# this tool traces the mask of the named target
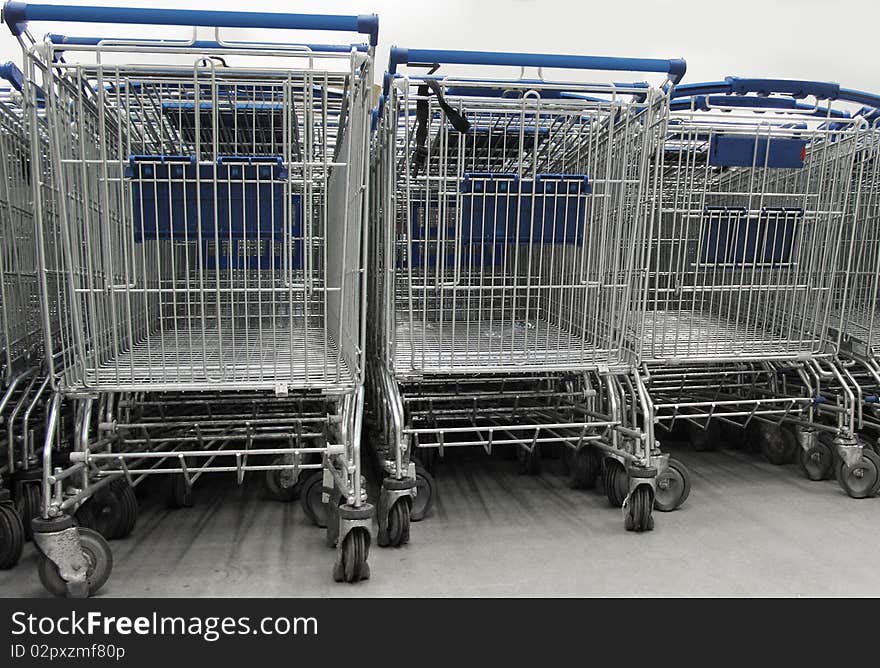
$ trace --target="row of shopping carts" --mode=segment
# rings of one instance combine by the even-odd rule
[[[575,487],[601,488],[630,531],[652,530],[655,510],[675,511],[691,492],[688,469],[661,449],[666,434],[686,429],[696,448],[712,447],[724,433],[742,434],[778,463],[796,458],[809,478],[836,477],[848,495],[867,498],[880,492],[880,367],[874,322],[880,288],[880,239],[870,229],[880,214],[880,98],[823,82],[735,79],[705,84],[680,84],[686,65],[679,60],[394,49],[380,90],[373,89],[378,20],[374,17],[58,6],[6,2],[3,19],[22,46],[23,66],[2,69],[10,89],[0,94],[3,371],[0,566],[13,566],[30,536],[39,550],[39,578],[54,595],[86,596],[99,590],[113,569],[109,540],[136,530],[138,488],[152,487],[173,508],[192,504],[192,487],[208,472],[261,479],[272,498],[296,499],[337,551],[332,575],[340,582],[367,579],[374,520],[379,546],[408,543],[411,523],[428,516],[437,490],[431,467],[453,447],[515,451],[524,472],[537,472],[546,453],[561,451]],[[27,24],[44,21],[195,27],[189,39],[33,36]],[[326,45],[254,41],[259,29],[343,31],[368,35],[368,44]],[[592,83],[597,71],[647,74],[660,82]],[[197,27],[214,28],[213,39],[200,38]]]

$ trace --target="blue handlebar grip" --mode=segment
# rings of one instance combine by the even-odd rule
[[[398,65],[410,63],[433,63],[557,68],[614,71],[630,71],[666,73],[674,84],[679,82],[686,72],[686,62],[682,59],[625,58],[614,57],[492,52],[413,49],[391,47],[389,70],[390,74],[395,74]]]
[[[23,72],[11,61],[0,65],[0,77],[4,78],[13,88],[22,93],[23,85]]]
[[[202,50],[223,49],[237,46],[234,42],[230,44],[222,44],[212,40],[198,40],[178,43],[160,40],[114,37],[95,37],[73,36],[50,33],[45,37],[56,45],[62,47],[66,45],[77,46],[96,46],[107,40],[136,42],[138,46],[145,45],[160,47],[169,47],[186,46]],[[369,47],[364,43],[359,44],[309,44],[295,45],[305,47],[316,53],[349,53],[352,48],[360,52],[367,52]],[[285,48],[290,47],[290,44],[265,42],[252,42],[248,41],[247,46],[255,45],[269,49],[274,47]],[[55,51],[61,52],[62,48]]]
[[[726,82],[729,86],[729,91],[736,94],[755,93],[761,95],[768,95],[772,93],[788,94],[797,99],[807,97],[812,95],[818,99],[826,99],[833,100],[839,97],[840,87],[837,83],[797,80],[773,79],[753,79],[733,77],[727,77]]]
[[[14,35],[21,35],[28,21],[43,21],[194,26],[341,31],[356,32],[369,35],[371,45],[375,46],[378,41],[378,18],[375,14],[358,16],[294,14],[263,12],[232,12],[216,10],[193,10],[123,7],[79,6],[32,4],[17,0],[8,0],[3,7],[3,19]]]

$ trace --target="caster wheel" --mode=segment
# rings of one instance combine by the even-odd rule
[[[518,470],[521,475],[539,475],[542,470],[542,458],[540,446],[535,446],[531,451],[521,448],[517,448],[517,460],[519,465]]]
[[[333,491],[323,489],[323,471],[316,471],[309,476],[303,484],[300,496],[300,503],[306,515],[312,523],[321,528],[326,528],[328,523],[329,515],[327,504],[323,503],[322,498],[323,493]]]
[[[880,489],[880,457],[871,450],[865,448],[860,462],[851,466],[842,465],[839,476],[840,485],[851,498],[866,498],[877,494]]]
[[[394,503],[389,513],[388,522],[388,546],[393,547],[398,547],[409,542],[409,534],[411,515],[411,498],[402,498]]]
[[[713,451],[717,450],[720,444],[720,428],[717,422],[710,422],[704,430],[701,426],[692,425],[690,431],[690,441],[694,450],[698,452]]]
[[[113,538],[124,538],[129,536],[135,528],[139,512],[137,497],[134,489],[125,478],[118,478],[110,486],[122,499],[125,512],[119,526],[116,534]]]
[[[94,530],[109,540],[123,537],[129,535],[134,525],[132,506],[133,491],[126,483],[124,487],[115,481],[113,481],[100,489],[80,506],[74,514],[79,526]],[[133,512],[136,514],[136,498]]]
[[[577,489],[593,489],[596,484],[596,480],[601,468],[601,462],[594,448],[590,446],[584,446],[576,450],[571,452],[569,468],[570,468],[570,487]]]
[[[835,462],[833,450],[826,443],[819,442],[806,450],[800,448],[798,454],[798,463],[800,468],[803,473],[809,480],[818,481],[825,480],[832,476]]]
[[[627,531],[640,532],[651,531],[654,527],[654,521],[652,515],[653,504],[654,500],[652,498],[653,494],[650,486],[643,484],[635,488],[630,495],[627,502],[625,520],[625,527]]]
[[[26,541],[32,540],[31,518],[38,517],[41,513],[41,499],[42,501],[41,486],[39,483],[22,483],[20,491],[20,495],[16,504],[16,508],[21,518],[24,529],[24,536]]]
[[[264,480],[264,487],[268,496],[274,500],[284,502],[291,502],[299,498],[301,492],[303,480],[307,471],[303,471],[297,476],[293,469],[277,469],[275,470],[266,470]],[[282,466],[285,462],[285,457],[282,455],[273,460],[272,466]]]
[[[81,548],[87,562],[87,595],[91,596],[98,592],[108,579],[112,569],[113,563],[112,553],[106,540],[97,532],[91,529],[83,527],[78,527]],[[55,563],[42,554],[39,558],[38,569],[39,578],[46,590],[57,597],[66,597],[69,593],[67,584],[62,578]]]
[[[628,476],[624,467],[621,463],[614,459],[610,458],[606,458],[604,463],[603,478],[603,485],[606,496],[610,504],[615,507],[621,507],[623,504],[628,492]]]
[[[678,509],[687,499],[691,490],[690,473],[684,464],[674,458],[670,458],[667,467],[664,472],[657,477],[654,498],[654,509],[663,512],[668,512]]]
[[[783,465],[792,462],[797,452],[798,446],[794,435],[790,431],[779,426],[766,423],[756,423],[752,429],[751,439],[756,442],[765,458],[774,465]]]
[[[430,512],[433,506],[435,499],[435,482],[433,477],[427,470],[420,466],[416,466],[416,496],[412,499],[412,503],[410,513],[410,521],[417,522],[423,520]]]
[[[369,549],[369,533],[362,527],[356,527],[346,535],[342,545],[342,561],[336,564],[333,575],[335,581],[353,583],[370,578],[370,570],[367,562]]]
[[[0,569],[9,569],[17,564],[21,556],[25,540],[25,528],[22,522],[21,517],[13,505],[9,503],[0,503]]]
[[[186,483],[186,479],[183,473],[173,473],[166,476],[166,481],[165,496],[166,506],[171,509],[176,509],[192,507],[194,504],[192,487]]]

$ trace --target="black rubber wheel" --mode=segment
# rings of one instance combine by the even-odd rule
[[[114,538],[121,539],[129,536],[135,528],[139,512],[137,497],[134,489],[125,478],[119,477],[109,486],[119,495],[122,500],[125,512],[115,535]]]
[[[81,547],[88,563],[86,579],[88,584],[88,595],[91,596],[98,592],[108,579],[112,570],[113,562],[112,553],[108,542],[97,532],[91,529],[83,527],[78,527]],[[68,596],[67,584],[62,578],[55,563],[40,553],[38,565],[38,572],[40,580],[47,591],[56,596],[61,597]]]
[[[342,545],[342,561],[334,570],[334,581],[354,583],[370,577],[369,567],[367,563],[369,548],[369,533],[362,527],[355,527],[346,535]]]
[[[861,460],[853,466],[842,465],[839,478],[840,485],[851,498],[867,498],[877,494],[880,487],[880,456],[868,449],[864,449]]]
[[[388,546],[393,547],[399,547],[405,544],[409,541],[409,532],[411,516],[411,497],[398,499],[392,506],[389,512],[388,521]]]
[[[653,492],[649,485],[643,484],[636,487],[630,495],[627,504],[627,508],[625,518],[625,527],[627,531],[640,532],[651,531],[654,527],[654,522],[652,514],[653,504]]]
[[[606,458],[604,462],[603,473],[603,485],[606,496],[610,504],[614,507],[622,507],[628,492],[628,476],[624,467],[620,462],[612,458]]]
[[[75,514],[79,526],[94,530],[109,540],[117,538],[128,520],[127,516],[129,512],[127,502],[120,491],[111,483],[101,488],[79,506]]]
[[[542,455],[540,446],[536,444],[530,451],[522,447],[517,447],[517,452],[518,470],[521,475],[539,475],[543,469]]]
[[[264,487],[268,496],[274,500],[284,502],[292,502],[299,498],[302,488],[302,483],[308,470],[296,474],[294,469],[284,469],[266,470],[264,478]],[[286,458],[282,455],[274,459],[272,463],[273,466],[281,466]]]
[[[714,451],[719,448],[721,439],[719,423],[713,421],[708,424],[705,429],[697,425],[691,425],[689,435],[689,439],[694,450],[698,452]]]
[[[799,447],[798,458],[798,464],[803,474],[809,479],[815,481],[825,480],[829,478],[833,475],[835,460],[833,450],[826,443],[818,442],[807,450]]]
[[[775,465],[784,465],[792,462],[797,454],[798,445],[795,437],[789,430],[777,425],[765,423],[756,423],[751,434],[757,441],[761,452],[768,461]]]
[[[678,509],[688,499],[691,489],[690,473],[684,464],[676,459],[670,458],[666,469],[657,477],[654,498],[654,509],[663,512],[669,512]]]
[[[187,485],[185,474],[179,472],[165,475],[165,498],[166,506],[170,509],[176,509],[192,507],[194,503],[192,486]]]
[[[410,521],[417,522],[423,520],[430,512],[433,506],[435,499],[435,482],[433,477],[427,470],[420,466],[416,466],[416,495],[412,500],[412,504],[410,512]]]
[[[592,489],[596,486],[596,481],[601,469],[601,461],[594,447],[587,445],[580,448],[572,452],[569,460],[570,476],[570,487],[577,489]]]
[[[329,513],[327,506],[322,500],[323,492],[332,490],[324,490],[323,485],[323,471],[315,471],[303,482],[300,498],[301,505],[306,515],[312,523],[321,528],[327,528]]]
[[[0,569],[8,569],[14,567],[21,558],[25,540],[25,529],[18,511],[11,503],[0,503]]]
[[[19,499],[17,499],[16,506],[24,528],[24,535],[26,542],[32,539],[31,519],[40,516],[41,512],[41,502],[42,498],[41,489],[41,484],[38,480],[37,482],[21,483]]]

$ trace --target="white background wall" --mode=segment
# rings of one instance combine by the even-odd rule
[[[656,57],[685,57],[689,63],[686,81],[715,80],[729,74],[832,80],[849,87],[880,92],[880,3],[876,0],[731,0],[723,3],[712,0],[575,0],[177,0],[70,0],[67,4],[90,4],[320,13],[377,13],[380,17],[379,67],[384,68],[390,45],[431,48],[456,48]],[[105,26],[35,23],[31,29],[36,36],[50,31],[70,34],[165,37],[187,37],[183,29],[133,28],[111,29]],[[4,30],[0,42],[0,59],[20,61],[16,40]],[[301,41],[335,41],[332,36],[311,34]],[[286,33],[280,32],[266,39],[283,41]]]

